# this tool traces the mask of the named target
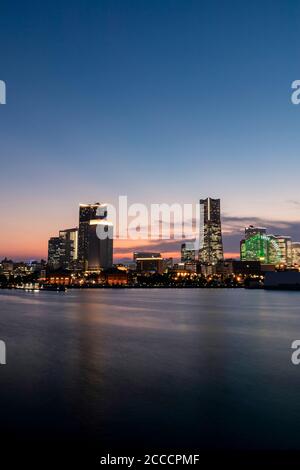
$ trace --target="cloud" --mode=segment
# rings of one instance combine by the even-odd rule
[[[300,201],[296,200],[287,200],[286,202],[290,204],[295,205],[299,207],[300,205]]]
[[[294,241],[300,241],[300,222],[264,219],[256,217],[241,217],[225,215],[222,218],[222,227],[224,251],[226,257],[237,257],[239,253],[240,242],[244,235],[244,228],[248,225],[261,226],[267,228],[267,233],[277,235],[286,235],[291,236]],[[115,240],[114,245],[115,259],[132,259],[132,253],[135,251],[156,251],[161,253],[166,257],[171,256],[178,259],[180,256],[181,243],[185,240],[129,240],[119,241]]]

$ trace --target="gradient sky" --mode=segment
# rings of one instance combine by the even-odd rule
[[[300,238],[300,194],[299,185],[300,163],[300,106],[291,105],[291,81],[300,78],[300,2],[283,0],[238,1],[149,0],[1,1],[0,5],[0,78],[7,83],[7,104],[0,107],[0,158],[1,164],[0,209],[1,213],[0,258],[6,256],[16,259],[46,256],[48,238],[55,235],[59,229],[77,225],[79,203],[101,201],[115,203],[119,195],[128,195],[129,202],[154,203],[168,202],[196,203],[200,197],[221,197],[226,252],[237,252],[241,231],[247,222],[262,223],[279,233],[292,234],[295,240]],[[120,258],[132,251],[132,245],[123,244],[115,251]],[[153,248],[174,252],[179,245],[153,244]]]

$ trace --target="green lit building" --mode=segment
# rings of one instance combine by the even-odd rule
[[[245,228],[245,239],[242,240],[240,244],[240,257],[241,261],[259,261],[263,264],[277,264],[281,262],[282,255],[277,238],[272,235],[266,235],[266,228],[250,226]]]

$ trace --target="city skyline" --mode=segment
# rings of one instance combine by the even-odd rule
[[[52,233],[47,242],[47,251],[46,255],[27,258],[15,259],[7,254],[1,255],[0,259],[12,259],[16,261],[27,261],[39,259],[48,259],[49,264],[54,269],[56,265],[70,269],[72,265],[79,263],[84,270],[91,263],[91,259],[98,260],[100,266],[110,266],[114,263],[131,261],[135,251],[146,252],[160,252],[164,258],[173,258],[177,260],[187,257],[187,261],[191,256],[203,263],[213,264],[224,259],[237,258],[250,260],[259,258],[258,252],[267,253],[268,249],[266,243],[273,242],[273,250],[279,251],[279,245],[289,240],[291,251],[291,243],[296,246],[300,245],[298,238],[288,231],[289,227],[284,223],[268,226],[269,233],[267,236],[267,228],[262,226],[259,219],[253,219],[248,223],[236,227],[235,235],[238,239],[233,252],[223,252],[224,224],[226,233],[227,228],[223,221],[220,199],[208,198],[200,199],[199,210],[199,226],[196,232],[200,229],[198,242],[192,237],[178,238],[178,233],[173,239],[175,231],[171,224],[165,234],[170,230],[170,239],[163,239],[161,232],[159,239],[151,239],[150,233],[153,229],[151,222],[146,231],[146,238],[138,239],[131,238],[129,232],[126,239],[118,238],[119,233],[118,222],[112,223],[108,213],[110,209],[115,211],[118,218],[117,208],[111,209],[108,203],[89,203],[79,204],[79,219],[70,227],[59,228],[56,235]],[[97,233],[99,224],[111,231],[109,238],[113,237],[113,244],[99,241]],[[247,243],[248,257],[244,258],[243,253],[245,249],[245,238]],[[89,236],[93,241],[94,248],[89,250]],[[267,256],[265,262],[272,263],[276,253],[267,261]],[[231,223],[239,224],[239,219],[230,219]],[[262,238],[254,240],[258,233]],[[254,241],[249,244],[247,238]],[[140,230],[139,221],[136,229]],[[166,229],[168,224],[165,218]],[[125,248],[131,251],[124,252]],[[194,255],[191,254],[194,249]]]
[[[298,179],[299,169],[299,108],[291,103],[291,83],[299,77],[297,41],[299,27],[300,5],[288,0],[283,10],[281,1],[251,2],[247,7],[232,0],[221,6],[190,0],[183,2],[167,1],[147,3],[134,1],[130,3],[101,1],[88,5],[75,1],[70,12],[67,2],[62,1],[60,12],[49,0],[40,5],[30,2],[3,2],[0,22],[1,77],[7,85],[7,103],[0,107],[0,124],[2,179],[0,191],[2,223],[0,237],[0,255],[20,260],[46,256],[48,238],[65,226],[72,227],[76,218],[75,205],[83,200],[94,201],[103,195],[114,205],[117,194],[127,194],[132,202],[155,203],[189,202],[197,200],[199,194],[212,194],[223,201],[223,239],[225,255],[238,253],[238,239],[243,226],[251,223],[270,226],[273,233],[290,233],[295,240],[300,238]],[[179,251],[179,245],[147,243],[139,247],[171,254]],[[119,259],[126,257],[138,245],[123,242],[115,249]],[[17,5],[19,16],[13,14]]]
[[[239,246],[240,242],[243,237],[245,227],[251,225],[268,227],[270,233],[278,235],[290,235],[296,242],[300,237],[300,222],[296,221],[276,220],[266,218],[241,216],[230,216],[225,214],[222,209],[221,219],[222,223],[222,233],[225,258],[239,257],[240,253]],[[24,236],[23,241],[22,248],[18,248],[17,237],[11,235],[7,241],[6,250],[4,244],[0,243],[0,259],[6,257],[18,261],[23,260],[27,261],[37,259],[47,258],[48,244],[48,240],[60,231],[70,229],[68,228],[78,226],[78,207],[73,204],[67,211],[65,215],[65,222],[53,221],[53,227],[45,232],[45,237],[32,247],[33,243],[29,232],[28,237]],[[160,251],[167,257],[171,256],[175,258],[180,258],[180,252],[181,240],[126,240],[114,239],[114,262],[131,259],[133,251],[137,250],[144,251]],[[42,215],[40,220],[35,222],[39,225],[44,225],[44,220]],[[13,229],[19,230],[23,226],[16,223]],[[24,233],[21,229],[17,234],[21,238]],[[290,203],[297,206],[296,201]],[[71,213],[73,217],[67,215]],[[222,198],[222,207],[224,206]]]

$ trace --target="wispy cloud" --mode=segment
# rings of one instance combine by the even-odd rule
[[[268,233],[276,235],[290,235],[294,241],[300,240],[300,222],[275,220],[266,218],[250,217],[243,217],[224,215],[222,218],[222,225],[224,249],[225,255],[228,257],[238,256],[239,251],[240,241],[243,238],[245,226],[252,224],[253,225],[266,227]],[[179,259],[180,253],[180,246],[183,241],[171,239],[172,240],[116,240],[114,244],[114,250],[116,259],[132,259],[132,252],[137,250],[142,251],[156,251],[160,252],[165,256],[172,256]]]
[[[286,202],[289,204],[291,204],[298,207],[300,206],[300,201],[296,200],[287,200]]]

